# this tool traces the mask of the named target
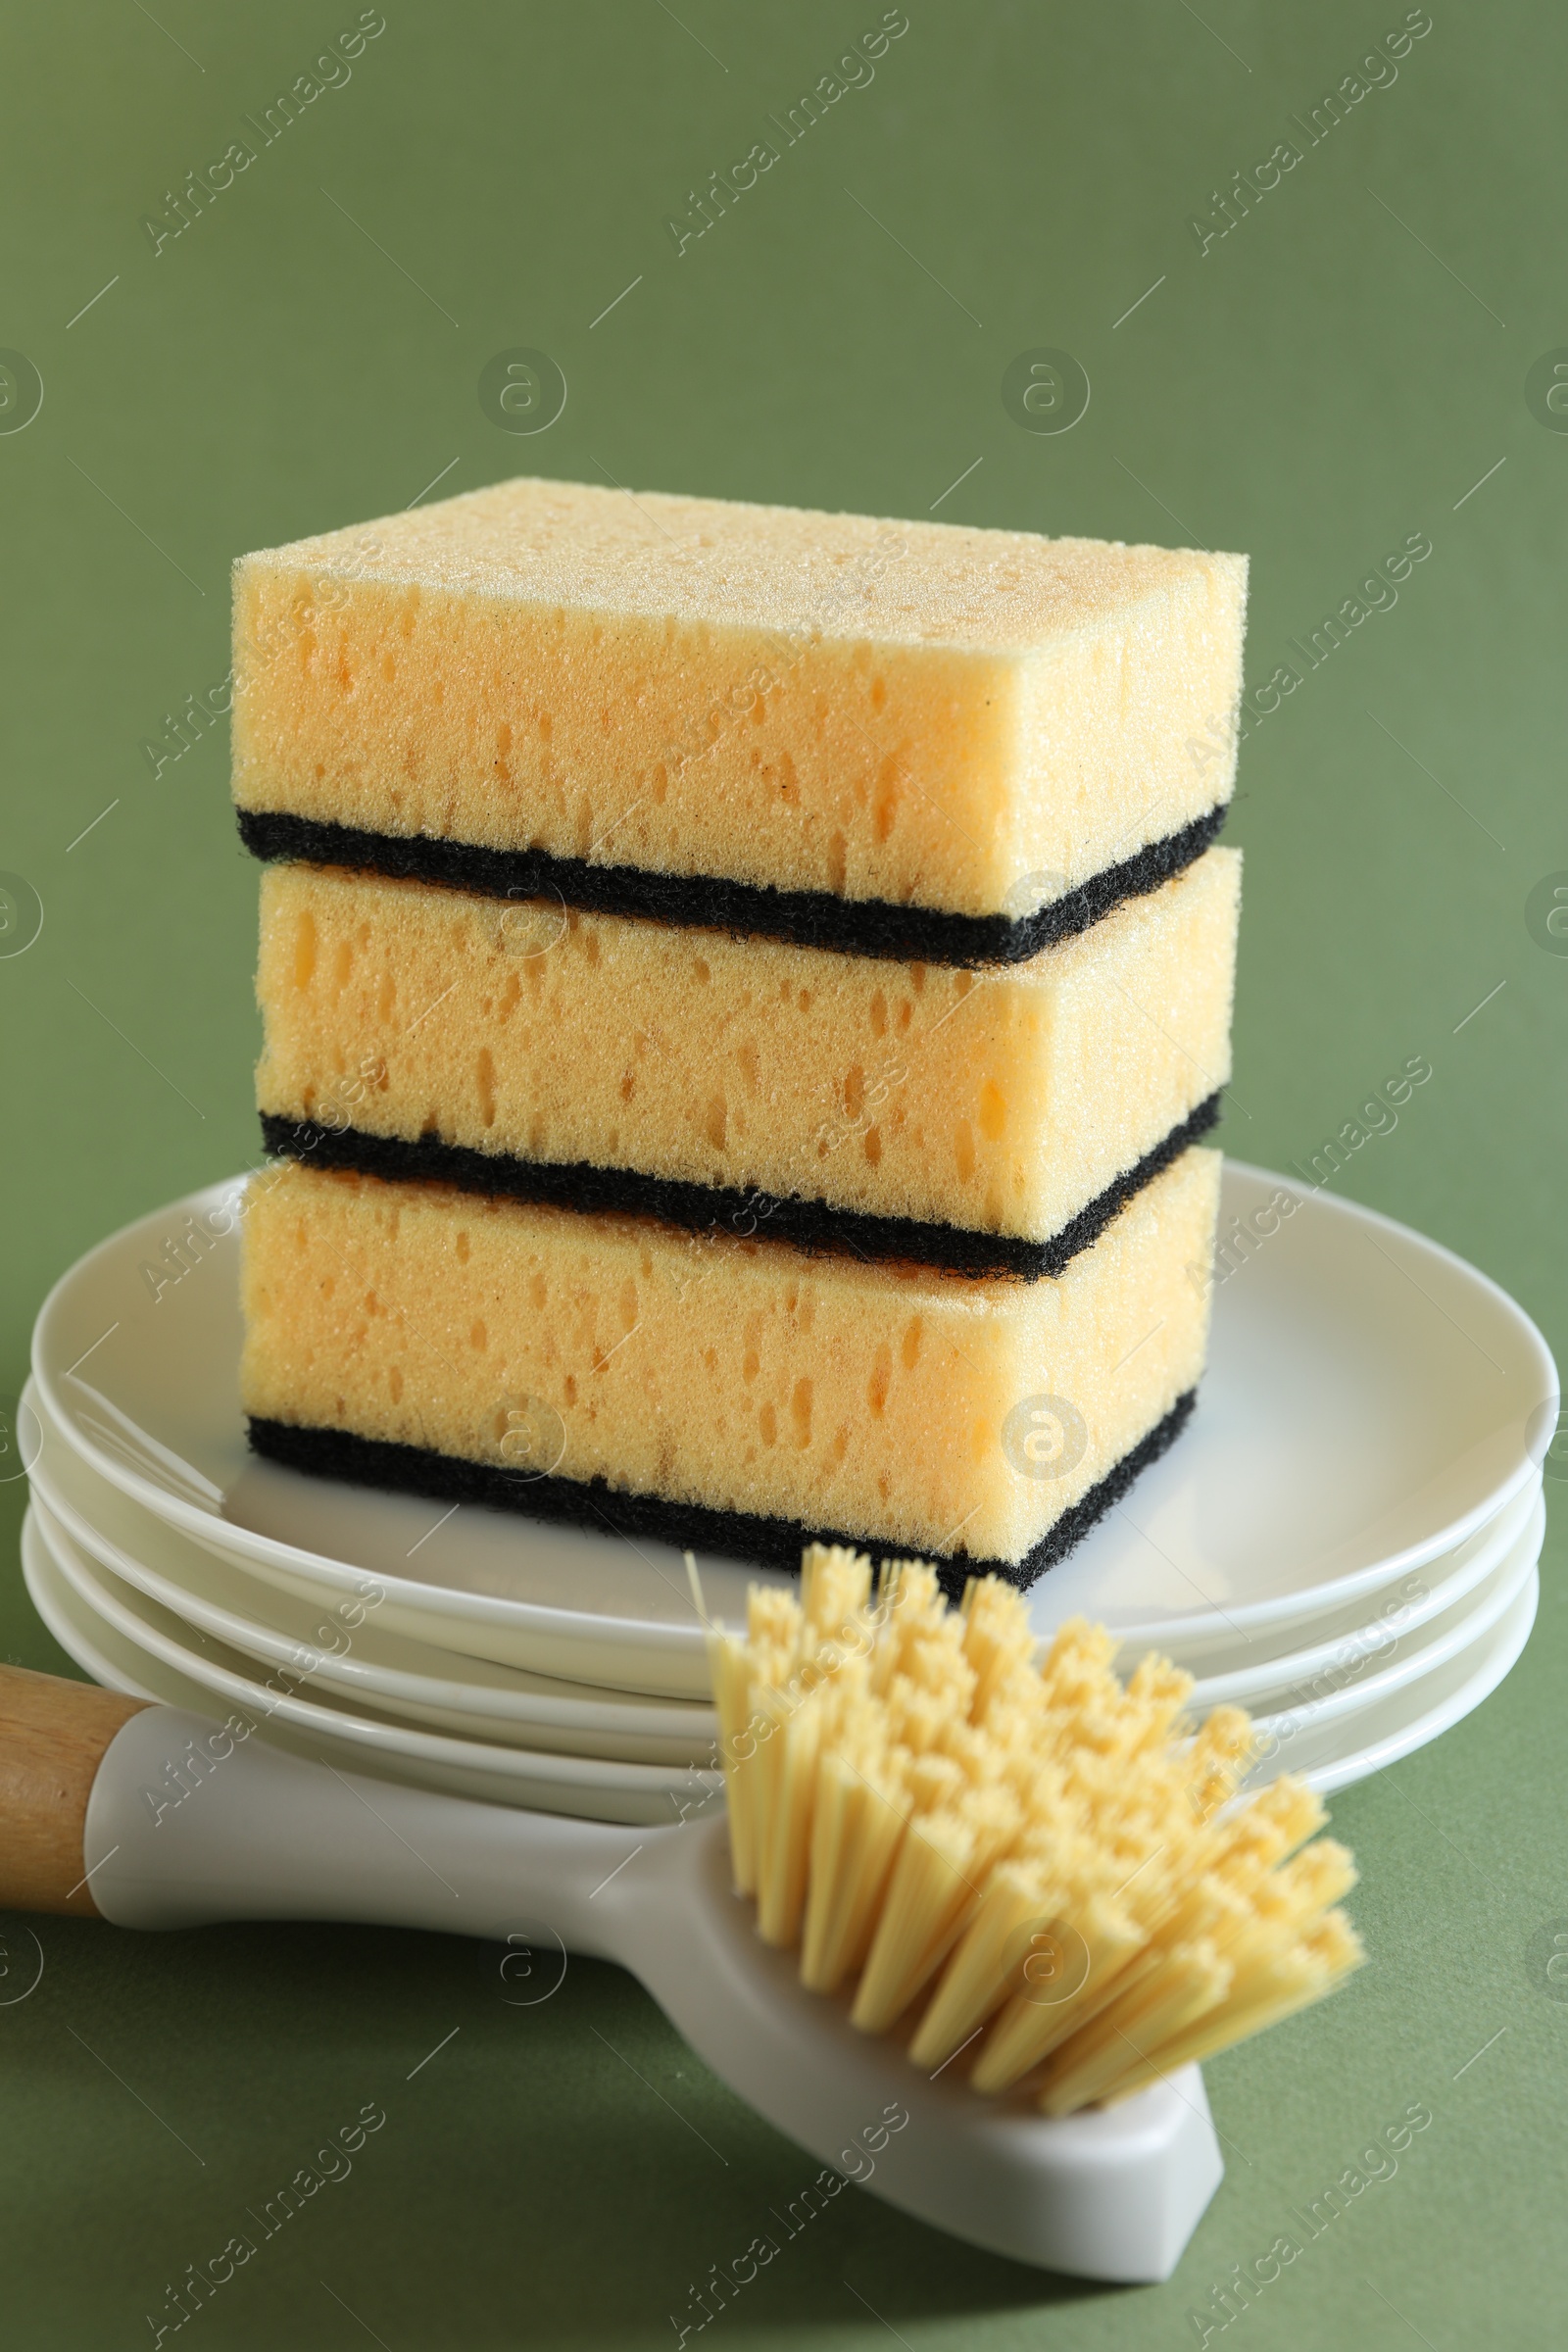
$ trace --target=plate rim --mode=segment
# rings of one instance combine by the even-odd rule
[[[66,1442],[107,1480],[161,1519],[221,1556],[263,1560],[335,1588],[371,1573],[229,1522],[168,1491],[90,1444],[62,1402],[46,1353],[49,1330],[71,1289],[146,1226],[231,1200],[259,1170],[218,1181],[132,1219],[83,1252],[51,1286],[32,1327],[31,1375]],[[449,1614],[466,1621],[595,1647],[629,1645],[648,1656],[672,1655],[689,1663],[706,1640],[703,1627],[578,1611],[556,1605],[398,1579],[398,1597],[411,1611]],[[1207,1612],[1240,1628],[1309,1618],[1330,1603],[1351,1603],[1406,1572],[1457,1547],[1508,1503],[1537,1466],[1527,1447],[1521,1460],[1486,1496],[1430,1537],[1334,1582],[1221,1612],[1213,1603]],[[1488,1275],[1439,1242],[1382,1212],[1226,1153],[1223,1165],[1245,1180],[1285,1190],[1329,1219],[1373,1225],[1484,1290],[1512,1324],[1541,1370],[1543,1403],[1561,1394],[1556,1364],[1544,1336],[1524,1307]],[[1166,1647],[1192,1635],[1195,1618],[1146,1618],[1117,1637],[1124,1642]]]
[[[1457,1591],[1447,1592],[1442,1579],[1429,1589],[1426,1601],[1411,1603],[1411,1614],[1398,1633],[1412,1635],[1471,1597],[1525,1536],[1537,1504],[1544,1508],[1544,1485],[1538,1475],[1533,1487],[1523,1488],[1466,1541],[1479,1544],[1475,1557],[1456,1573]],[[1246,1686],[1247,1678],[1287,1666],[1295,1676],[1309,1675],[1331,1661],[1336,1649],[1378,1621],[1375,1617],[1361,1619],[1338,1635],[1323,1637],[1308,1646],[1285,1651],[1252,1669],[1195,1676],[1195,1694],[1201,1693],[1198,1703],[1208,1705],[1235,1703],[1250,1707]],[[1501,1524],[1523,1504],[1528,1505],[1489,1558],[1489,1545]]]
[[[537,1720],[586,1732],[602,1730],[633,1736],[701,1738],[710,1728],[716,1737],[716,1716],[710,1703],[604,1687],[591,1696],[481,1690],[470,1704],[460,1695],[471,1687],[395,1667],[372,1669],[384,1678],[380,1685],[341,1671],[347,1661],[328,1652],[317,1670],[347,1695],[362,1696],[368,1705],[388,1696],[450,1709],[495,1723]],[[41,1460],[28,1475],[30,1487],[45,1515],[99,1567],[175,1615],[187,1615],[198,1628],[257,1662],[282,1663],[305,1644],[183,1587],[176,1578],[133,1554],[96,1526],[79,1505],[62,1494]],[[235,1623],[273,1646],[257,1654],[223,1629]],[[244,1571],[198,1546],[219,1568],[240,1577]],[[504,1661],[476,1659],[475,1664],[513,1672]],[[165,1533],[180,1538],[184,1532],[155,1521]],[[92,1466],[76,1455],[83,1469],[93,1476]],[[559,1710],[534,1717],[533,1709]],[[198,1608],[214,1621],[203,1624]]]
[[[606,1690],[602,1697],[556,1697],[544,1692],[476,1691],[466,1704],[466,1686],[399,1668],[373,1668],[380,1680],[339,1671],[345,1662],[328,1654],[320,1663],[326,1687],[387,1713],[402,1701],[442,1709],[492,1724],[559,1723],[568,1729],[676,1738],[688,1730],[694,1738],[717,1726],[712,1707],[694,1700],[656,1699],[653,1724],[640,1720],[648,1694]],[[29,1478],[42,1509],[45,1537],[55,1525],[98,1567],[253,1661],[276,1663],[301,1643],[185,1587],[180,1580],[131,1553],[94,1524],[83,1508],[61,1494],[42,1453]],[[1490,1623],[1504,1614],[1528,1573],[1519,1556],[1531,1543],[1530,1564],[1539,1559],[1544,1537],[1546,1504],[1539,1476],[1528,1508],[1490,1558],[1483,1544],[1456,1593],[1434,1592],[1433,1605],[1401,1631],[1415,1635],[1468,1601],[1513,1560],[1519,1575],[1494,1607]],[[1468,1615],[1460,1615],[1450,1627],[1368,1680],[1319,1701],[1315,1713],[1336,1717],[1375,1703],[1462,1648]],[[1288,1689],[1319,1670],[1359,1628],[1267,1661],[1250,1672],[1269,1677],[1263,1696]],[[1196,1678],[1191,1704],[1200,1712],[1230,1702],[1246,1706],[1259,1724],[1297,1714],[1296,1707],[1258,1706],[1234,1675]],[[1527,1497],[1520,1494],[1476,1533],[1487,1536]],[[51,1420],[43,1420],[44,1442],[71,1450]],[[245,1572],[197,1546],[221,1572],[243,1579]],[[227,1630],[237,1624],[260,1642],[255,1650]],[[180,1531],[151,1519],[155,1533],[183,1541]],[[85,1477],[97,1475],[79,1454],[72,1454]],[[674,1719],[679,1714],[702,1719],[685,1725]]]
[[[195,1685],[262,1716],[258,1732],[273,1714],[297,1733],[341,1738],[378,1758],[471,1770],[500,1782],[528,1780],[641,1795],[662,1794],[674,1783],[686,1783],[716,1794],[723,1788],[722,1773],[695,1766],[658,1765],[563,1754],[557,1751],[501,1746],[396,1724],[384,1724],[366,1714],[333,1714],[310,1700],[281,1696],[270,1709],[255,1706],[257,1686],[225,1667],[192,1659],[216,1679],[212,1685],[176,1657],[165,1657],[160,1647],[169,1639],[145,1626],[133,1632],[116,1623],[114,1598],[104,1607],[82,1594],[49,1542],[40,1517],[30,1502],[24,1523],[55,1571],[87,1609],[96,1610],[122,1638]],[[222,1681],[238,1686],[234,1692],[222,1692]],[[24,1562],[29,1596],[37,1602]]]
[[[1500,1687],[1527,1647],[1540,1602],[1540,1568],[1536,1564],[1497,1626],[1481,1639],[1487,1646],[1474,1674],[1396,1731],[1318,1767],[1308,1767],[1299,1777],[1321,1795],[1331,1795],[1365,1781],[1435,1741],[1476,1710]],[[55,1626],[52,1609],[40,1604],[28,1556],[33,1544],[53,1562],[29,1505],[22,1530],[23,1573],[28,1595],[49,1632],[78,1666],[83,1664]],[[170,1704],[144,1686],[135,1685],[105,1660],[106,1686],[159,1705]]]
[[[1539,1564],[1545,1534],[1544,1505],[1539,1504],[1503,1558],[1493,1566],[1499,1585],[1475,1611],[1475,1624],[1464,1614],[1426,1648],[1392,1661],[1378,1675],[1339,1690],[1313,1706],[1304,1704],[1317,1722],[1348,1721],[1363,1709],[1372,1708],[1462,1655],[1468,1639],[1480,1642],[1504,1618]],[[1266,1733],[1304,1710],[1289,1706],[1252,1714],[1253,1725]]]
[[[1332,1794],[1362,1782],[1436,1741],[1483,1704],[1503,1684],[1528,1645],[1540,1605],[1541,1580],[1538,1561],[1505,1613],[1483,1640],[1489,1645],[1474,1675],[1401,1729],[1328,1765],[1306,1770],[1301,1777],[1322,1795]]]

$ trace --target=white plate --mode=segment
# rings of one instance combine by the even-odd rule
[[[304,1675],[315,1691],[445,1732],[529,1747],[617,1760],[686,1765],[710,1762],[718,1726],[713,1709],[664,1697],[640,1697],[561,1681],[430,1647],[379,1627],[377,1596],[384,1589],[367,1577],[343,1616],[245,1575],[163,1523],[103,1481],[61,1440],[39,1402],[42,1450],[29,1475],[52,1549],[57,1528],[100,1566],[197,1629],[254,1660]]]
[[[1205,1709],[1223,1703],[1239,1703],[1254,1713],[1298,1704],[1298,1693],[1321,1681],[1336,1687],[1429,1650],[1492,1600],[1500,1583],[1515,1588],[1541,1553],[1546,1524],[1542,1483],[1538,1476],[1460,1549],[1379,1590],[1371,1613],[1362,1602],[1348,1625],[1338,1625],[1308,1646],[1211,1675],[1195,1674],[1193,1704]],[[1131,1665],[1137,1652],[1123,1652],[1123,1668]]]
[[[1535,1570],[1500,1620],[1439,1670],[1348,1719],[1307,1722],[1259,1766],[1250,1785],[1258,1786],[1288,1769],[1326,1794],[1369,1776],[1428,1743],[1483,1702],[1508,1672],[1528,1641],[1540,1592]],[[612,1785],[608,1766],[590,1786],[558,1775],[530,1791],[523,1774],[510,1774],[504,1797],[489,1781],[442,1759],[371,1755],[341,1738],[341,1718],[324,1731],[313,1725],[302,1734],[277,1709],[260,1728],[263,1735],[299,1752],[466,1795],[611,1820],[653,1823],[692,1813],[722,1796],[694,1785],[712,1776],[688,1775],[664,1802]],[[35,1508],[23,1524],[23,1563],[27,1589],[46,1626],[74,1661],[106,1687],[208,1715],[215,1713],[215,1692],[144,1647],[133,1618],[129,1631],[111,1623],[68,1583],[42,1533]],[[465,1749],[466,1755],[505,1756],[509,1767],[520,1762],[514,1751]],[[426,1741],[425,1746],[454,1750],[458,1741]]]
[[[279,1694],[256,1681],[245,1660],[192,1631],[130,1587],[117,1585],[58,1530],[46,1531],[41,1507],[33,1503],[23,1525],[24,1581],[42,1620],[67,1652],[101,1684],[208,1716],[244,1715],[260,1735],[326,1763],[500,1804],[639,1825],[668,1824],[701,1816],[723,1799],[719,1773],[535,1752],[438,1736],[318,1701]]]
[[[1388,1696],[1440,1673],[1452,1659],[1472,1650],[1506,1614],[1537,1568],[1544,1534],[1544,1508],[1539,1497],[1526,1531],[1478,1591],[1429,1627],[1409,1645],[1397,1642],[1384,1657],[1364,1649],[1312,1676],[1298,1679],[1269,1709],[1254,1716],[1258,1731],[1271,1740],[1289,1740],[1324,1724],[1377,1709]]]
[[[1070,1556],[1036,1585],[1032,1615],[1042,1636],[1077,1612],[1103,1621],[1129,1643],[1214,1656],[1228,1635],[1238,1667],[1258,1636],[1280,1641],[1460,1546],[1531,1481],[1556,1423],[1557,1373],[1539,1331],[1499,1289],[1447,1251],[1375,1213],[1228,1162],[1221,1236],[1289,1193],[1298,1206],[1216,1292],[1210,1366],[1190,1431]],[[704,1640],[678,1552],[468,1507],[443,1516],[439,1505],[307,1478],[250,1456],[238,1404],[237,1180],[157,1213],[98,1247],[55,1287],[34,1333],[34,1375],[61,1431],[106,1479],[219,1555],[310,1598],[347,1593],[368,1571],[388,1584],[383,1622],[423,1641],[569,1679],[648,1691],[706,1696]],[[708,1609],[734,1623],[757,1569],[705,1557],[701,1564]],[[171,1284],[164,1250],[184,1234],[190,1270]],[[235,1225],[220,1238],[191,1242],[188,1218]]]
[[[1508,1611],[1535,1570],[1544,1533],[1544,1509],[1538,1494],[1524,1530],[1482,1586],[1408,1645],[1396,1642],[1387,1656],[1365,1649],[1341,1658],[1311,1681],[1298,1681],[1284,1696],[1284,1706],[1254,1719],[1277,1770],[1289,1768],[1287,1749],[1309,1734],[1380,1708],[1396,1693],[1439,1673],[1454,1659],[1472,1652]],[[46,1484],[34,1472],[34,1507],[39,1532],[58,1570],[86,1607],[170,1665],[230,1696],[232,1690],[213,1671],[227,1665],[253,1681],[249,1650],[239,1657],[216,1612],[194,1618],[185,1593],[173,1586],[172,1602],[154,1591],[144,1569],[127,1580],[111,1571],[89,1536],[84,1542],[48,1507]],[[338,1706],[368,1708],[373,1718],[406,1720],[407,1710],[384,1708],[371,1691],[327,1690],[319,1693],[337,1715]],[[291,1697],[297,1699],[301,1646],[280,1642],[278,1664],[293,1665]],[[705,1752],[626,1759],[674,1763],[712,1762],[711,1734]],[[1194,1707],[1205,1713],[1210,1702],[1200,1686],[1194,1690]],[[263,1690],[275,1695],[286,1682],[274,1674]],[[485,1729],[471,1723],[455,1727],[474,1738]],[[606,1752],[579,1744],[566,1752],[591,1755]],[[554,1739],[537,1743],[560,1751],[566,1743]],[[700,1717],[705,1710],[671,1709]]]
[[[42,1447],[30,1475],[48,1539],[57,1526],[94,1561],[184,1621],[252,1659],[305,1673],[316,1691],[435,1729],[557,1751],[649,1762],[702,1763],[710,1759],[717,1729],[712,1709],[594,1690],[431,1648],[381,1629],[369,1613],[383,1588],[363,1578],[364,1600],[348,1605],[353,1626],[226,1565],[111,1487],[63,1442],[30,1386],[22,1402],[38,1413]],[[1377,1703],[1389,1690],[1441,1663],[1501,1614],[1539,1556],[1545,1524],[1537,1478],[1459,1551],[1383,1591],[1381,1611],[1314,1646],[1194,1684],[1193,1705],[1203,1712],[1224,1701],[1243,1704],[1274,1721],[1287,1709],[1292,1731],[1323,1707],[1337,1714]]]
[[[1539,1601],[1539,1570],[1534,1570],[1498,1624],[1434,1674],[1394,1694],[1379,1707],[1339,1722],[1309,1723],[1298,1739],[1285,1740],[1256,1776],[1259,1783],[1284,1770],[1298,1774],[1324,1795],[1367,1778],[1432,1742],[1481,1704],[1506,1676],[1527,1643]]]

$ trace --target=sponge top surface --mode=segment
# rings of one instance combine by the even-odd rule
[[[712,622],[803,635],[1004,654],[1038,652],[1219,571],[1244,576],[1246,557],[927,521],[914,522],[521,477],[435,504],[241,558],[236,570],[270,567],[588,612],[632,613],[689,626]]]

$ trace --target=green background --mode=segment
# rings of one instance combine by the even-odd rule
[[[1561,1236],[1564,962],[1526,929],[1532,886],[1568,863],[1562,786],[1561,566],[1568,445],[1526,405],[1527,368],[1568,337],[1560,139],[1568,20],[1543,5],[1433,6],[1433,28],[1232,232],[1200,254],[1188,218],[1347,74],[1402,9],[1149,0],[1093,8],[908,3],[909,30],[726,219],[677,258],[662,221],[878,20],[874,2],[386,6],[387,28],[282,137],[157,256],[139,222],[355,19],[350,5],[74,4],[7,14],[0,336],[42,371],[42,412],[0,445],[3,866],[26,876],[46,909],[37,943],[0,967],[5,1061],[4,1369],[14,1396],[45,1287],[111,1227],[253,1158],[253,869],[234,843],[220,728],[154,779],[139,746],[226,668],[226,567],[235,554],[525,470],[830,508],[1248,550],[1253,559],[1249,676],[1256,684],[1410,532],[1433,554],[1246,744],[1230,836],[1250,854],[1229,1149],[1272,1165],[1308,1153],[1410,1054],[1435,1075],[1339,1182],[1478,1262],[1568,1340]],[[506,2006],[493,1950],[463,1941],[313,1929],[148,1937],[46,1921],[38,1990],[0,2011],[0,2312],[18,2348],[150,2342],[144,2315],[368,2098],[389,2116],[354,2166],[192,2324],[210,2346],[668,2345],[692,2282],[734,2256],[814,2169],[706,2076],[629,1979],[583,1963],[542,2009]],[[1028,2273],[847,2194],[714,2325],[714,2335],[840,2345],[1139,2347],[1198,2340],[1186,2315],[1418,2099],[1435,2124],[1231,2330],[1251,2346],[1552,2341],[1568,2285],[1561,2118],[1568,2004],[1549,1996],[1543,1931],[1568,1909],[1561,1819],[1568,1622],[1553,1540],[1537,1635],[1503,1690],[1440,1744],[1335,1804],[1366,1876],[1353,1905],[1375,1964],[1335,2002],[1206,2070],[1230,2172],[1172,2284],[1118,2292]],[[537,440],[508,438],[475,397],[484,362],[514,345],[545,348],[569,380],[565,414]],[[1093,381],[1088,415],[1059,437],[1019,430],[999,398],[1006,363],[1039,345],[1069,349]],[[9,1484],[1,1647],[15,1661],[63,1667],[20,1589]]]

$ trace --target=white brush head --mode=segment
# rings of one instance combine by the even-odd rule
[[[849,1999],[809,1992],[800,1984],[798,1955],[768,1946],[758,1935],[754,1907],[732,1890],[724,1825],[663,1834],[657,1869],[641,1879],[640,1862],[624,1873],[630,1964],[698,2054],[747,2102],[822,2161],[821,2189],[831,2196],[846,2176],[902,2209],[987,2249],[1032,2265],[1122,2283],[1167,2278],[1222,2177],[1223,2167],[1199,2068],[1190,2064],[1113,2108],[1048,2120],[1026,2101],[982,2099],[952,2067],[931,2076],[895,2037],[861,2033],[849,2022]]]

